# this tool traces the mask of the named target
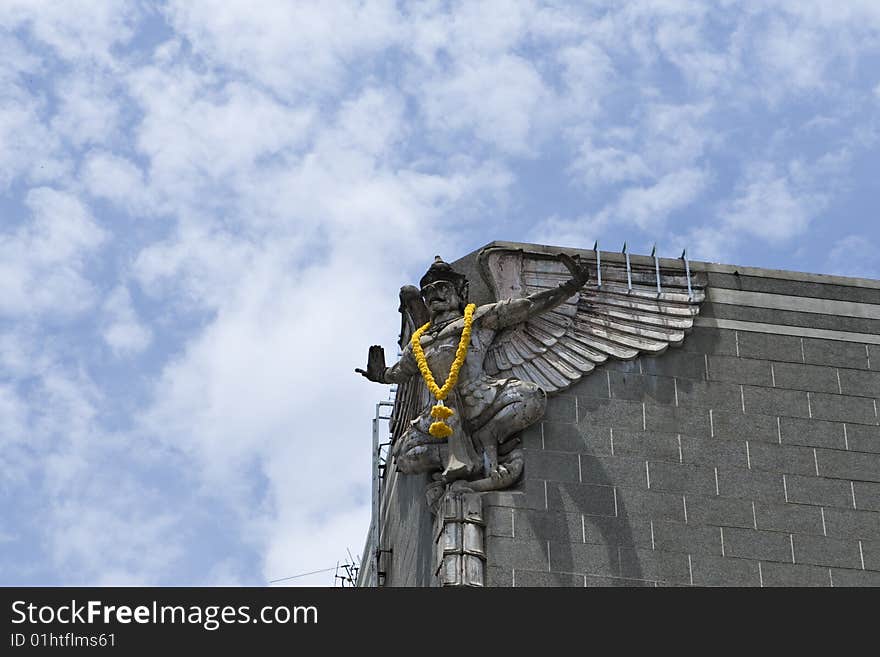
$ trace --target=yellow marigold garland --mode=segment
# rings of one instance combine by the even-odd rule
[[[429,429],[429,434],[440,439],[450,436],[454,430],[444,421],[454,414],[453,410],[442,403],[457,383],[460,370],[465,360],[470,340],[474,313],[476,305],[472,303],[466,306],[464,312],[464,325],[454,361],[451,366],[449,375],[442,387],[438,386],[431,372],[420,343],[420,338],[430,326],[430,321],[414,332],[411,339],[411,345],[418,367],[429,390],[440,403],[432,407],[431,416],[438,421],[432,423]]]

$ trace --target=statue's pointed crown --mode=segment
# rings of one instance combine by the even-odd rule
[[[467,281],[466,276],[454,270],[450,264],[444,261],[438,254],[434,261],[424,276],[420,279],[420,288],[437,281],[448,281],[454,283],[457,289],[461,290]]]

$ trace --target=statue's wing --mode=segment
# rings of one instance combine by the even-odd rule
[[[660,293],[654,265],[633,264],[628,274],[626,264],[602,262],[600,287],[594,261],[588,284],[558,307],[499,333],[487,352],[485,368],[490,375],[502,377],[506,375],[536,383],[549,392],[562,390],[572,385],[609,358],[632,359],[642,353],[659,354],[669,346],[680,344],[691,327],[705,296],[706,277],[703,273],[690,274],[690,290],[683,260],[680,270],[662,266],[659,271]],[[498,300],[523,297],[558,285],[570,279],[570,272],[555,256],[505,247],[489,247],[480,254],[480,264],[483,275]]]
[[[391,434],[393,443],[408,428],[409,424],[420,412],[428,402],[428,392],[426,386],[422,385],[419,377],[413,377],[403,383],[398,384],[391,419]],[[429,313],[418,288],[410,285],[401,288],[400,297],[401,328],[398,343],[401,351],[405,348],[415,330],[428,321]]]

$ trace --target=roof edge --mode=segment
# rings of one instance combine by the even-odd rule
[[[744,266],[689,260],[690,270],[759,277],[804,282],[865,288],[880,289],[880,280],[824,274],[812,273]],[[495,240],[473,251],[473,255],[491,247],[499,247],[517,249],[549,255],[564,253],[588,256],[593,253],[593,249],[587,249]],[[625,262],[624,254],[618,252],[600,251],[602,260],[608,262]],[[642,264],[653,264],[653,258],[644,255],[630,254],[630,262]],[[681,259],[659,257],[659,261],[662,266],[673,267],[681,267]]]

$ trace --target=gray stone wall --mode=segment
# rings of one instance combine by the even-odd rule
[[[659,356],[609,364],[550,402],[544,421],[526,432],[526,478],[517,491],[491,493],[487,496],[489,585],[501,586],[810,585],[817,586],[880,585],[880,428],[877,421],[880,384],[880,345],[853,341],[852,331],[864,333],[867,341],[880,335],[880,286],[820,284],[821,276],[790,281],[777,271],[748,276],[710,272],[710,301],[703,306],[700,323],[679,347]],[[824,329],[832,339],[776,334],[800,329]],[[813,312],[750,306],[746,303],[799,307]],[[778,295],[782,298],[727,294],[721,290]],[[851,316],[835,315],[842,307],[821,300],[844,301]],[[753,330],[720,328],[730,319]]]
[[[389,468],[385,484],[387,488],[384,496],[382,545],[384,550],[379,559],[378,565],[381,576],[380,581],[383,586],[408,587],[430,587],[436,584],[433,569],[434,562],[433,545],[433,518],[426,503],[425,490],[429,480],[426,475],[404,475]]]
[[[659,356],[606,364],[571,389],[550,399],[545,419],[523,435],[526,451],[525,479],[513,490],[485,495],[489,586],[569,586],[760,585],[880,586],[880,282],[694,263],[692,268],[709,272],[708,299],[684,344]],[[383,548],[394,550],[385,563],[386,585],[431,585],[431,536],[421,477],[391,476],[385,488]],[[455,263],[472,279],[472,300],[489,302],[472,254]],[[556,253],[558,248],[522,246]]]

